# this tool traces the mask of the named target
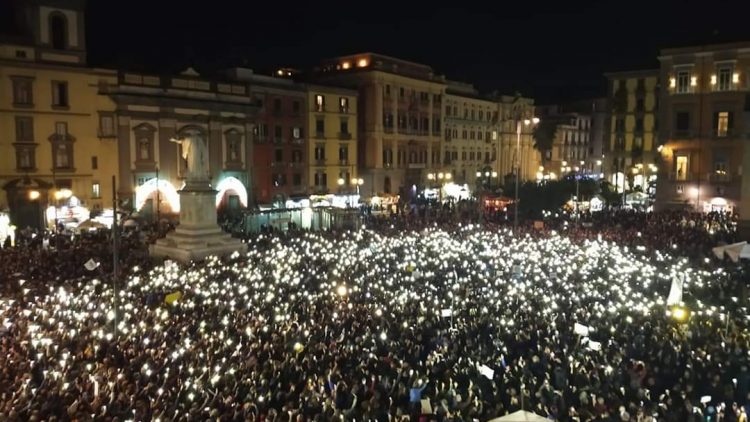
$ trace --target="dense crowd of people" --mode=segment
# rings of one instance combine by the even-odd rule
[[[354,233],[293,231],[246,236],[250,253],[183,266],[150,264],[145,247],[162,228],[134,230],[123,238],[123,274],[116,307],[108,273],[112,255],[107,231],[51,240],[47,247],[21,239],[17,247],[0,250],[2,287],[0,307],[0,421],[93,420],[118,421],[293,421],[394,420],[484,421],[521,409],[561,421],[747,421],[745,405],[750,404],[750,339],[744,266],[710,257],[710,246],[733,240],[734,225],[728,216],[608,212],[575,220],[549,218],[543,228],[527,222],[513,233],[502,223],[478,220],[459,209],[368,218],[365,229]],[[665,305],[672,285],[684,285],[683,306]],[[82,265],[91,258],[102,265],[93,272]]]

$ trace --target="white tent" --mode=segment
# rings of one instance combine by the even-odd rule
[[[524,410],[520,410],[511,414],[493,419],[488,422],[550,422],[550,419],[546,418]]]
[[[737,243],[714,247],[712,250],[717,258],[722,259],[725,255],[729,257],[734,263],[738,262],[740,258],[750,259],[750,245],[745,241]]]

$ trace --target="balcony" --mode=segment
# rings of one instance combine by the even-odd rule
[[[291,144],[300,145],[304,144],[304,139],[300,138],[291,138],[290,141]]]
[[[281,137],[274,137],[273,139],[273,143],[276,144],[280,144],[284,143],[284,139]]]
[[[677,176],[679,175],[675,172],[670,172],[669,175],[669,179],[670,181],[681,182],[688,182],[697,180],[697,179],[696,175],[692,173],[688,173]]]
[[[325,186],[314,186],[312,189],[313,194],[322,195],[327,194],[329,193],[329,189]]]
[[[339,160],[339,165],[342,166],[348,166],[349,164],[348,160]]]
[[[338,135],[338,139],[345,140],[351,140],[352,138],[352,134],[347,132],[339,132]]]
[[[342,114],[348,114],[350,109],[349,109],[348,105],[347,107],[340,106],[339,108],[339,112]]]
[[[268,142],[268,140],[267,136],[259,135],[254,135],[253,138],[254,143],[259,144],[264,144]]]
[[[716,183],[727,183],[732,182],[733,176],[731,172],[723,171],[715,171],[717,172],[707,173],[706,178],[709,182]]]
[[[315,165],[320,166],[324,166],[326,165],[326,161],[325,158],[321,158],[323,159],[315,159],[314,161]]]
[[[315,134],[315,138],[318,139],[325,139],[325,135],[324,132],[316,132]]]
[[[384,132],[387,133],[393,133],[394,131],[394,130],[393,126],[384,126]]]

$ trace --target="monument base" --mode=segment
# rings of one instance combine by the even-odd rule
[[[222,230],[216,222],[216,207],[215,203],[216,193],[206,182],[200,183],[192,183],[188,182],[187,186],[179,192],[180,196],[180,223],[174,231],[167,234],[166,238],[158,239],[155,244],[150,246],[149,250],[151,257],[172,259],[184,263],[202,260],[209,256],[224,256],[236,252],[243,253],[247,252],[247,245]]]

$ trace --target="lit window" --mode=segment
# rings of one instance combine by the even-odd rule
[[[95,198],[99,198],[100,196],[100,184],[97,182],[93,182],[92,185],[92,197]]]
[[[688,71],[681,71],[677,73],[677,81],[676,87],[677,93],[686,93],[690,92],[690,86],[691,80],[690,75]]]
[[[345,69],[345,70],[350,68],[351,66],[350,62],[343,62],[342,64],[342,68]]]
[[[359,67],[366,67],[368,64],[368,60],[364,58],[358,60],[357,65]]]
[[[676,180],[683,181],[687,180],[688,164],[688,156],[676,156]]]
[[[717,118],[716,135],[719,137],[726,137],[728,133],[729,127],[729,112],[723,111],[725,112],[717,112]]]
[[[731,85],[732,69],[729,67],[723,67],[718,70],[718,85],[717,90],[721,91],[731,90]]]
[[[315,108],[317,112],[323,112],[325,109],[325,100],[323,95],[316,95],[315,98]]]

